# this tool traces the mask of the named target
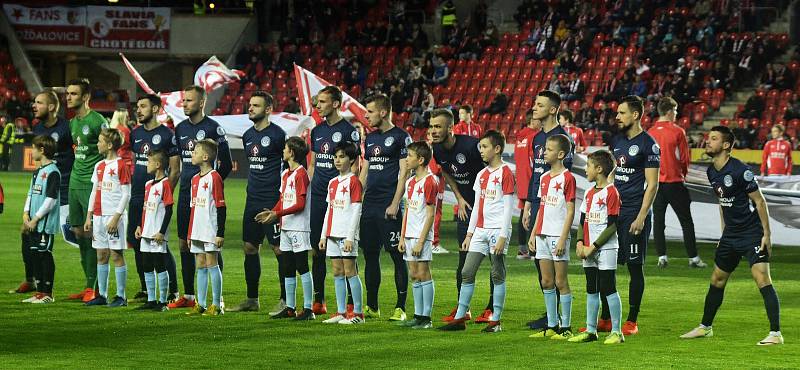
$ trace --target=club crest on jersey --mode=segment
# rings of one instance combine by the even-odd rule
[[[252,156],[256,156],[260,153],[259,152],[258,146],[254,145],[255,146],[252,146],[251,152]]]
[[[409,136],[408,135],[405,139],[405,145],[407,146],[413,142],[413,139]]]
[[[217,134],[220,136],[224,136],[225,134],[225,130],[220,126],[219,125],[216,129]]]
[[[453,173],[457,173],[458,171],[458,169],[456,165],[455,164],[451,164],[451,169]]]
[[[82,134],[84,135],[88,135],[89,133],[89,127],[85,125],[84,125],[81,130]]]
[[[341,132],[334,132],[331,138],[332,138],[332,141],[336,143],[340,142],[342,137]]]
[[[753,181],[754,177],[754,173],[750,170],[746,170],[743,175],[743,177],[746,182],[750,182]]]
[[[634,156],[638,154],[639,150],[639,149],[638,145],[637,145],[633,144],[635,145],[630,146],[628,152],[630,156]]]
[[[205,131],[201,129],[196,134],[196,139],[199,140],[203,140],[205,137]]]
[[[372,150],[372,155],[375,156],[379,156],[381,152],[381,147],[379,146],[374,146]]]
[[[394,142],[394,138],[392,137],[387,137],[384,141],[384,145],[388,147],[392,145]]]
[[[724,190],[721,186],[717,186],[716,189],[715,189],[720,198],[724,197]]]
[[[153,144],[156,145],[160,144],[161,140],[161,138],[160,134],[157,134],[153,136],[152,141]]]
[[[732,176],[728,174],[729,175],[725,175],[723,180],[726,187],[730,187],[733,185],[733,181]]]
[[[652,148],[651,147],[653,154],[657,155],[660,154],[660,147],[657,143],[653,143]]]
[[[173,136],[171,140],[172,145],[177,145],[177,140],[175,136]]]
[[[545,147],[543,146],[537,146],[536,149],[536,157],[539,158],[543,158],[544,153],[545,149]]]
[[[625,156],[623,155],[618,158],[618,164],[621,166],[625,166],[626,162],[627,161]]]
[[[466,158],[464,154],[462,153],[458,153],[456,157],[456,161],[460,164],[465,164],[466,162]]]
[[[59,134],[55,132],[53,132],[52,134],[51,132],[51,137],[52,137],[54,141],[58,142],[59,138]]]
[[[267,147],[270,145],[271,141],[269,137],[265,136],[266,137],[262,137],[261,142],[260,140],[261,146]]]
[[[150,150],[150,148],[149,144],[145,143],[142,147],[142,153],[146,155],[149,154]]]
[[[189,140],[187,143],[187,149],[191,151],[192,150],[193,150],[195,144],[194,140]]]
[[[360,135],[358,131],[356,130],[354,130],[351,134],[351,139],[354,141],[360,141]]]

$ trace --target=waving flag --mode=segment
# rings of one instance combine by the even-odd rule
[[[312,97],[318,94],[321,89],[332,84],[313,73],[295,64],[294,71],[302,114],[311,116],[314,108],[311,103]],[[366,117],[366,108],[343,90],[342,95],[342,102],[340,109],[342,116],[349,119],[355,119],[360,122],[366,127],[369,127]]]
[[[194,76],[194,84],[204,88],[206,92],[210,92],[230,82],[241,79],[240,77],[244,76],[244,72],[237,70],[231,70],[226,66],[215,56],[211,56],[205,63],[198,68]]]

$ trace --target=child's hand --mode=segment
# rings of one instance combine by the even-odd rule
[[[505,237],[501,237],[497,239],[497,243],[493,247],[492,252],[496,255],[500,255],[504,253],[504,247],[506,243],[506,239]]]
[[[37,226],[38,222],[39,221],[35,218],[30,220],[25,224],[25,226],[29,232],[31,232],[35,230]]]
[[[528,248],[530,253],[536,253],[536,239],[535,235],[532,234],[528,241]]]
[[[164,242],[164,236],[162,233],[158,232],[153,236],[153,240],[160,244]],[[221,246],[222,239],[223,238],[218,238],[218,243],[219,241]],[[137,229],[138,231],[138,228]]]
[[[135,238],[137,239],[141,239],[142,237],[142,230],[141,226],[137,226],[136,230],[135,231]]]
[[[472,235],[468,233],[465,238],[461,246],[460,247],[460,251],[468,251],[471,241]]]
[[[582,258],[580,259],[585,259],[586,257],[584,253],[584,246],[582,241],[578,241],[576,244],[576,253],[577,257]]]
[[[421,252],[423,248],[425,240],[423,239],[419,239],[417,243],[415,245],[412,250],[412,256],[416,257],[420,257],[421,256]]]
[[[27,225],[30,220],[29,214],[26,212],[24,213],[23,213],[21,229],[22,234],[23,233],[27,233],[28,231]]]
[[[321,238],[319,243],[318,248],[321,252],[322,251],[326,250],[327,239],[325,238]]]
[[[400,238],[398,243],[398,247],[397,248],[400,253],[405,253],[406,248],[405,245],[405,238]]]
[[[347,240],[344,241],[343,251],[349,253],[352,251],[353,245],[353,241]]]
[[[559,237],[558,241],[556,245],[556,250],[555,252],[557,256],[560,256],[564,255],[565,251],[565,241],[563,237]]]
[[[92,217],[90,214],[87,218],[85,223],[83,227],[84,231],[88,233],[92,231]]]
[[[120,219],[120,214],[115,214],[111,219],[106,227],[108,234],[112,235],[117,233],[117,231]]]
[[[223,237],[216,237],[215,242],[216,246],[221,249],[223,247],[224,239]],[[162,239],[163,241],[163,237],[162,235]],[[159,235],[161,234],[156,234]]]

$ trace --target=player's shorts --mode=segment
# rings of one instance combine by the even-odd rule
[[[601,249],[596,251],[590,256],[583,260],[582,265],[584,268],[593,267],[606,271],[607,270],[617,270],[618,250],[616,249]]]
[[[297,253],[311,250],[310,232],[303,231],[283,230],[280,234],[280,250],[283,252],[292,252]]]
[[[119,217],[119,223],[117,228],[117,232],[113,234],[109,234],[106,227],[114,216],[102,216],[92,215],[92,222],[93,236],[92,245],[94,249],[126,250],[127,246],[124,236],[126,232],[127,216],[128,215],[124,214]]]
[[[143,211],[144,203],[143,199],[141,200],[138,199],[134,200],[132,199],[129,203],[128,211],[127,226],[126,238],[128,243],[133,246],[137,249],[140,245],[140,240],[136,239],[135,235],[135,231],[138,226],[141,226],[141,220]]]
[[[255,206],[246,206],[244,212],[242,222],[242,240],[255,246],[261,245],[266,237],[267,243],[271,246],[277,246],[281,243],[280,231],[280,227],[278,223],[268,224],[263,224],[255,221],[255,216],[266,208],[270,209],[275,206],[274,201],[271,206],[265,202],[263,207]]]
[[[41,252],[52,252],[54,243],[54,235],[45,233],[33,232],[27,233],[27,244],[28,248],[32,251]]]
[[[566,238],[565,243],[565,249],[563,255],[559,256],[556,253],[556,247],[560,237],[556,236],[550,236],[536,235],[536,249],[535,258],[539,260],[545,259],[554,261],[555,262],[568,262],[570,259],[570,251],[571,241],[570,237]]]
[[[80,228],[86,221],[89,200],[91,193],[91,188],[87,189],[79,188],[72,188],[68,195],[69,201],[69,224]]]
[[[326,256],[330,258],[355,259],[358,255],[358,240],[354,240],[351,251],[346,253],[344,250],[345,238],[327,238],[326,249]]]
[[[500,236],[500,229],[492,229],[476,228],[471,239],[468,249],[468,252],[476,252],[484,254],[482,255],[488,256],[492,254],[492,250],[497,243]],[[503,254],[507,254],[509,240],[507,237],[503,249]]]
[[[220,248],[214,243],[203,242],[196,240],[190,240],[189,245],[190,243],[190,252],[194,254],[206,253],[215,252],[219,252]]]
[[[404,260],[411,262],[428,262],[432,260],[432,241],[426,240],[423,245],[421,252],[419,256],[413,256],[412,252],[414,248],[419,240],[419,238],[405,238],[405,245]]]
[[[190,216],[190,207],[191,195],[189,189],[185,191],[183,189],[183,185],[181,185],[178,198],[178,205],[177,210],[173,207],[177,220],[177,232],[179,240],[187,240]]]
[[[140,251],[150,253],[168,253],[167,242],[167,235],[165,235],[164,240],[160,244],[153,239],[149,238],[144,238],[144,237],[139,240],[140,246]]]
[[[617,223],[617,231],[619,243],[618,264],[623,266],[627,263],[639,265],[644,265],[648,242],[651,230],[651,223],[652,215],[650,212],[645,219],[643,230],[638,235],[634,235],[629,232],[630,227],[636,218],[636,214],[627,215],[620,212]]]
[[[369,248],[382,248],[388,252],[397,250],[401,230],[402,210],[399,210],[396,219],[386,219],[385,212],[386,207],[379,211],[379,207],[366,207],[361,216],[360,223],[360,235],[359,240],[362,241],[361,246],[362,249]]]
[[[319,243],[325,216],[328,205],[325,199],[324,195],[319,196],[311,194],[306,204],[308,207],[310,203],[310,210],[309,214],[311,234],[310,238],[312,249],[319,252]],[[316,256],[323,256],[327,253],[320,253]]]
[[[729,273],[734,271],[743,257],[748,260],[750,267],[757,263],[769,263],[768,251],[764,250],[759,252],[763,231],[759,227],[746,232],[736,233],[723,233],[715,252],[715,264],[722,270]]]

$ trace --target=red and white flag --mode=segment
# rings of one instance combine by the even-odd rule
[[[198,68],[194,76],[194,83],[199,86],[205,89],[206,92],[210,92],[228,83],[239,79],[243,76],[245,72],[233,69],[230,69],[215,56],[211,56],[205,63]]]
[[[313,73],[295,64],[294,69],[299,97],[298,98],[303,115],[312,115],[314,108],[311,101],[313,96],[317,95],[321,89],[332,84]],[[369,127],[366,117],[366,108],[343,90],[342,95],[342,102],[340,109],[342,116],[349,119],[354,119],[362,123],[364,127]]]

